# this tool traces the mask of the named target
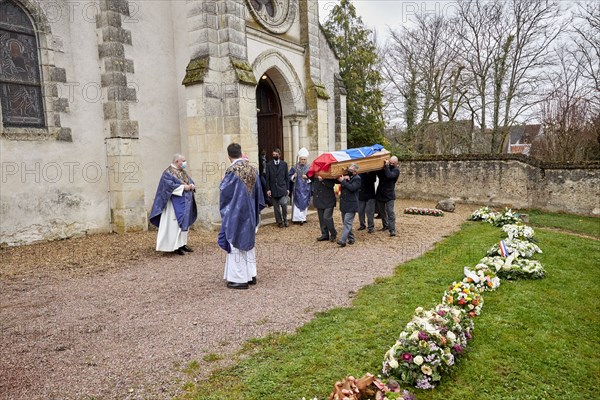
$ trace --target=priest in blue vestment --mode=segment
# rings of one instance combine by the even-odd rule
[[[150,222],[158,228],[156,251],[173,252],[180,255],[193,251],[187,244],[189,228],[195,221],[197,217],[197,209],[194,196],[195,186],[194,182],[186,172],[187,163],[185,157],[180,154],[175,154],[171,165],[163,172],[158,186],[150,216]]]
[[[260,222],[260,212],[265,206],[258,172],[247,160],[242,158],[241,146],[235,142],[226,147],[231,164],[227,169],[220,186],[220,200],[221,228],[218,239],[219,246],[227,252],[224,274],[224,278],[227,282],[227,287],[233,289],[248,289],[249,285],[256,284],[257,270],[256,266],[255,243],[257,229]]]
[[[307,160],[308,160],[309,153],[306,148],[299,149],[298,156],[299,162],[289,170],[289,175],[292,186],[292,190],[291,190],[293,203],[292,214],[292,223],[303,224],[306,222],[307,210],[310,202],[311,190],[310,180],[307,175],[309,167]]]

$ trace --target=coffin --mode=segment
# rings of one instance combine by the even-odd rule
[[[345,173],[350,164],[355,164],[359,166],[359,173],[375,171],[383,169],[386,160],[390,159],[391,153],[387,150],[383,149],[371,155],[366,157],[342,161],[336,162],[329,164],[329,170],[319,170],[314,174],[326,178],[337,178]]]

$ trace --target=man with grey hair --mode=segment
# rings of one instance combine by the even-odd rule
[[[187,244],[189,227],[194,223],[197,217],[197,209],[194,196],[195,186],[194,182],[186,172],[187,164],[186,158],[181,154],[175,154],[171,164],[163,173],[159,182],[150,216],[150,222],[158,228],[156,251],[171,252],[180,255],[193,251]]]
[[[354,219],[359,206],[358,194],[361,187],[361,178],[358,174],[358,165],[354,164],[350,164],[345,175],[339,177],[338,180],[341,186],[340,205],[341,215],[342,213],[343,227],[342,234],[337,244],[342,247],[346,247],[346,243],[354,245],[355,237],[352,230]]]
[[[376,199],[378,204],[378,208],[382,218],[383,227],[380,229],[383,231],[388,230],[391,237],[396,236],[395,213],[394,209],[395,195],[395,186],[399,177],[400,171],[398,167],[398,159],[395,155],[385,162],[384,169],[380,171],[378,177],[379,179],[379,183],[376,194]]]

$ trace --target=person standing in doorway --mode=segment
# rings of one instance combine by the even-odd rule
[[[266,175],[267,195],[271,200],[273,204],[275,217],[278,227],[288,227],[287,214],[287,203],[289,194],[288,185],[288,167],[286,162],[281,159],[281,150],[277,147],[272,153],[273,159],[266,164]]]

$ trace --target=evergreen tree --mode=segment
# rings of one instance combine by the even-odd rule
[[[382,78],[379,68],[379,60],[377,48],[372,38],[372,32],[364,26],[362,19],[356,14],[356,10],[350,0],[342,0],[331,11],[324,25],[324,29],[330,42],[339,58],[340,74],[347,91],[347,119],[348,147],[357,147],[384,142],[383,132],[385,124],[383,117],[383,101],[381,88]]]

